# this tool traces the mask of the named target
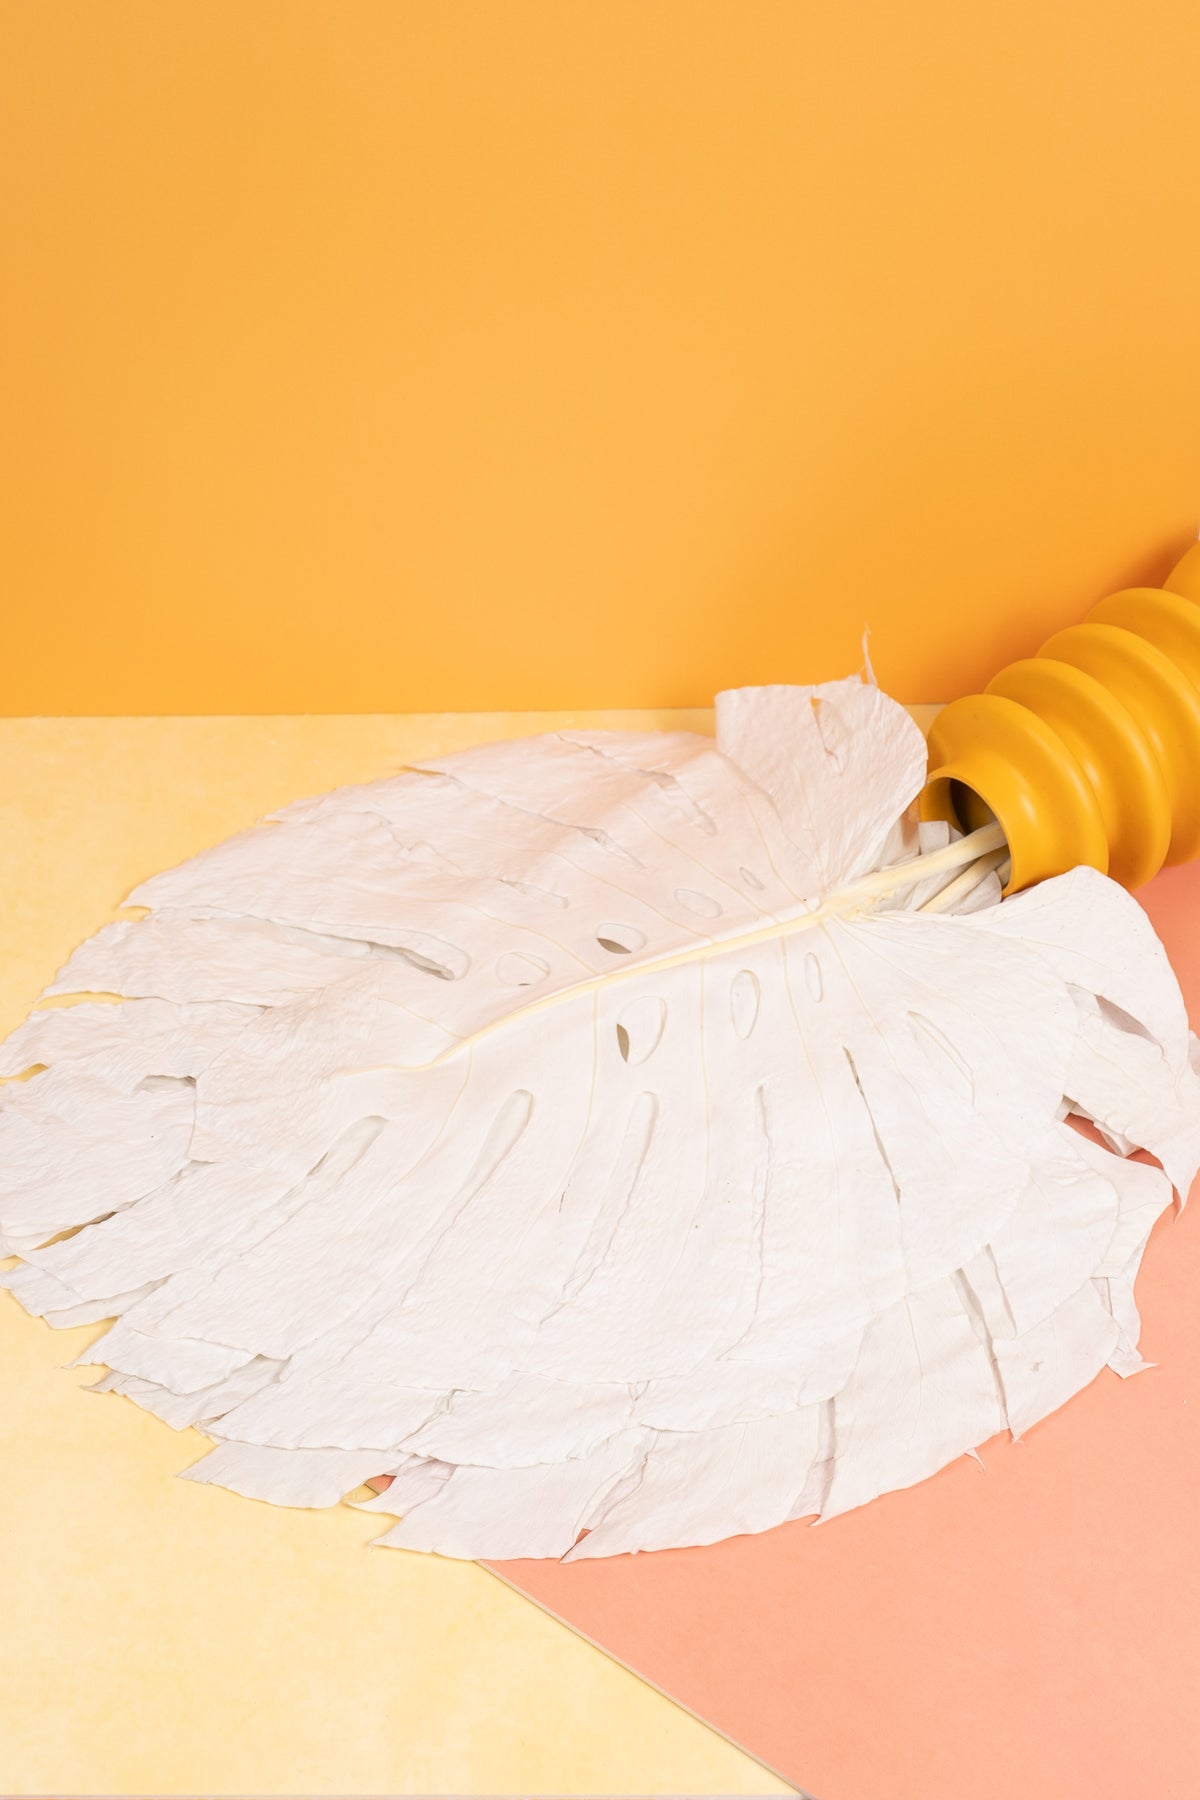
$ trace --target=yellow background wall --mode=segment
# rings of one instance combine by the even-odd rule
[[[1199,9],[1192,0],[865,0],[38,0],[4,0],[0,108],[2,387],[0,711],[333,711],[705,703],[721,684],[827,677],[856,669],[865,621],[880,679],[905,699],[950,696],[1036,643],[1110,585],[1161,577],[1200,519]]]

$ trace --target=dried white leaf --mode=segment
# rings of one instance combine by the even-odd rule
[[[1124,1375],[1141,1365],[1133,1282],[1151,1224],[1200,1163],[1200,1079],[1179,989],[1141,908],[1108,880],[1082,869],[1001,903],[994,874],[944,913],[919,910],[943,888],[948,828],[914,823],[925,745],[903,708],[854,681],[720,695],[716,736],[573,732],[483,747],[296,805],[135,891],[149,917],[107,926],[75,952],[49,992],[124,997],[34,1013],[0,1051],[0,1073],[32,1077],[0,1089],[0,1249],[25,1258],[0,1283],[52,1323],[116,1320],[80,1360],[109,1367],[97,1384],[217,1443],[187,1477],[286,1505],[330,1505],[373,1473],[395,1477],[369,1508],[401,1519],[379,1542],[463,1557],[594,1556],[696,1543],[844,1510],[922,1479],[1006,1426],[1018,1433],[1075,1394],[1106,1363]],[[1095,1120],[1108,1148],[1081,1138],[1068,1113]],[[903,884],[872,876],[911,858]],[[1125,1160],[1148,1148],[1166,1171]]]

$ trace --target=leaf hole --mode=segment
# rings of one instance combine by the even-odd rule
[[[854,1057],[849,1047],[843,1044],[843,1052],[851,1075],[867,1115],[878,1156],[890,1183],[897,1204],[901,1203],[902,1196],[899,1182],[888,1153],[876,1116],[866,1092]]]
[[[752,871],[746,867],[742,867],[739,872],[744,884],[756,892],[764,892],[765,883]]]
[[[646,941],[644,934],[634,927],[627,924],[604,922],[597,927],[596,941],[603,950],[614,955],[628,955],[643,947]]]
[[[371,940],[365,946],[371,956],[391,956],[403,961],[418,971],[446,981],[461,979],[471,967],[469,956],[457,946],[423,933],[404,943],[387,944]]]
[[[644,1063],[657,1049],[664,1033],[668,1010],[664,1001],[657,997],[642,997],[631,1003],[621,1014],[616,1025],[617,1046],[622,1059],[633,1067]]]
[[[639,859],[605,831],[599,828],[580,826],[576,828],[587,838],[605,851],[618,856],[623,860],[632,863],[636,866],[641,867]]]
[[[1128,1035],[1139,1037],[1152,1044],[1157,1049],[1162,1050],[1159,1041],[1145,1026],[1140,1020],[1102,995],[1096,996],[1099,1013],[1105,1021],[1116,1029]]]
[[[535,985],[545,979],[549,972],[549,965],[540,958],[521,952],[505,952],[495,964],[497,978],[506,985],[514,987],[527,987]]]
[[[805,983],[811,998],[816,1002],[822,1001],[824,995],[823,976],[819,960],[813,952],[808,952],[805,957],[804,969]]]
[[[25,1084],[37,1075],[46,1071],[49,1065],[42,1063],[35,1063],[14,1074],[6,1077],[0,1076],[0,1088],[9,1085]]]
[[[720,915],[722,911],[720,904],[710,896],[695,890],[681,888],[675,890],[675,898],[679,904],[697,916],[708,918],[714,918]]]
[[[745,1041],[754,1029],[760,1007],[760,986],[757,978],[751,971],[743,969],[734,976],[730,992],[730,1004],[731,1020],[736,1034],[740,1040]]]
[[[913,1034],[935,1072],[944,1075],[949,1067],[959,1086],[973,1101],[975,1093],[974,1079],[969,1064],[944,1032],[932,1021],[921,1013],[909,1010],[907,1017]]]

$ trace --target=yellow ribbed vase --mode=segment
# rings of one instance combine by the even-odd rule
[[[920,801],[922,817],[946,819],[965,831],[995,819],[1004,830],[1011,858],[1006,894],[1083,863],[1096,867],[1130,889],[1140,887],[1163,866],[1200,857],[1200,543],[1175,566],[1162,589],[1132,587],[1097,602],[1083,623],[1054,634],[1034,656],[1006,666],[982,693],[954,701],[938,715],[929,736],[930,774]]]

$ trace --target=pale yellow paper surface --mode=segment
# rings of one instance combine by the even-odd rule
[[[5,1619],[0,1647],[0,1791],[117,1793],[690,1792],[787,1794],[789,1787],[476,1565],[365,1547],[380,1522],[345,1505],[321,1513],[280,1509],[172,1477],[208,1447],[197,1432],[176,1433],[127,1402],[80,1393],[97,1371],[63,1368],[99,1330],[53,1331],[0,1294],[0,1433],[5,1475],[0,1503]],[[386,774],[407,760],[485,740],[573,724],[711,729],[707,712],[132,720],[0,720],[0,1034],[15,1026],[71,948],[110,916],[137,879],[179,861],[297,796]]]

